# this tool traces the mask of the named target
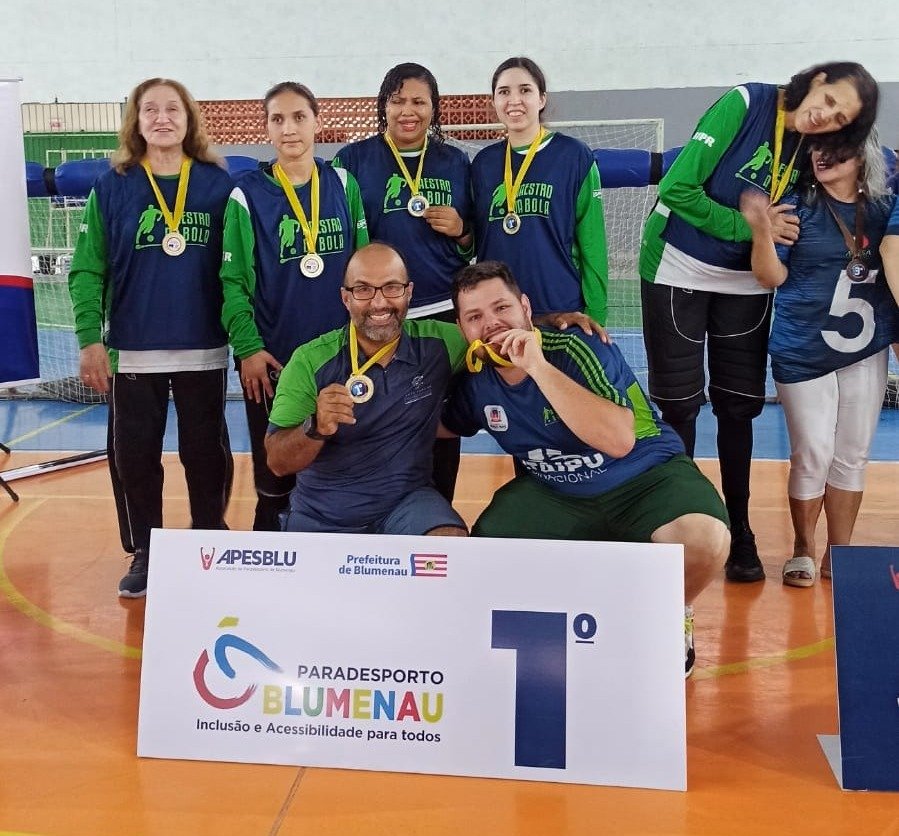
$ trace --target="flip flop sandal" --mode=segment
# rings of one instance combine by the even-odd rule
[[[789,559],[784,564],[782,571],[783,583],[791,586],[804,588],[814,586],[816,575],[816,569],[814,560],[807,556],[798,556]]]

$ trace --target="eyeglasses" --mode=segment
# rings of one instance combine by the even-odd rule
[[[409,283],[390,282],[379,287],[375,287],[365,284],[360,284],[350,287],[344,286],[343,289],[351,294],[354,299],[361,301],[373,300],[379,290],[385,298],[398,298],[404,295]]]

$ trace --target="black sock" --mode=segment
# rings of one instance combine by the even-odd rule
[[[719,418],[717,440],[723,494],[731,523],[731,530],[734,535],[750,530],[748,516],[750,471],[753,443],[751,419]]]

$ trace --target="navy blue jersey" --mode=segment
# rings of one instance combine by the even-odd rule
[[[861,255],[871,269],[864,282],[851,282],[844,270],[851,256],[843,236],[823,199],[819,197],[810,205],[791,198],[800,221],[800,235],[793,247],[777,246],[778,254],[788,268],[787,280],[776,290],[774,318],[769,343],[773,377],[777,382],[792,383],[813,379],[850,365],[878,352],[899,337],[896,327],[896,306],[881,270],[879,248],[892,206],[892,198],[867,203],[864,224],[865,241]],[[852,233],[855,228],[855,203],[844,203],[831,199],[831,204]]]
[[[324,262],[324,271],[317,277],[304,277],[299,268],[307,247],[301,228],[281,186],[271,175],[271,169],[253,171],[239,178],[227,206],[225,222],[224,257],[221,272],[225,300],[223,317],[236,356],[242,359],[264,348],[284,365],[296,347],[347,322],[347,314],[340,293],[346,266],[354,250],[368,241],[357,185],[352,177],[316,159],[319,176],[319,229],[315,249]],[[311,216],[310,182],[294,188],[308,220]]]
[[[365,372],[375,385],[372,399],[354,406],[355,425],[341,424],[336,434],[326,441],[316,459],[297,475],[296,489],[291,493],[291,508],[343,527],[367,525],[385,516],[411,491],[431,484],[432,452],[440,412],[450,376],[465,355],[466,343],[455,325],[427,320],[406,320],[397,350],[386,368],[376,364]],[[296,350],[282,372],[270,417],[271,429],[295,427],[315,411],[318,392],[330,383],[344,383],[352,373],[346,327],[324,335]],[[365,359],[360,347],[360,365]]]
[[[407,206],[411,192],[390,149],[381,134],[348,145],[340,150],[332,164],[352,172],[359,184],[371,239],[390,243],[402,253],[414,285],[411,307],[417,308],[449,301],[452,278],[468,262],[453,239],[434,231],[423,218],[410,215]],[[471,217],[469,159],[460,148],[432,141],[426,150],[419,190],[432,206],[453,206],[467,228]],[[401,155],[411,175],[415,177],[421,153],[402,151]]]
[[[574,327],[563,332],[542,328],[544,356],[551,364],[589,391],[632,410],[635,418],[636,443],[631,452],[623,458],[614,458],[584,443],[560,419],[536,383],[529,377],[514,386],[506,383],[494,368],[486,365],[480,373],[464,375],[455,387],[443,417],[444,424],[453,432],[468,436],[484,428],[505,451],[515,457],[531,475],[547,487],[567,495],[584,497],[597,496],[623,484],[642,473],[684,451],[683,444],[675,432],[656,415],[617,346],[608,345]]]
[[[522,220],[518,233],[510,236],[503,231],[503,219],[508,212],[504,176],[506,140],[498,142],[481,150],[472,162],[472,180],[477,260],[495,259],[508,264],[518,284],[528,296],[535,314],[583,310],[602,323],[606,321],[608,268],[600,180],[592,153],[585,143],[557,132],[545,139],[535,155],[517,194],[515,210]],[[511,162],[513,181],[523,161],[526,149],[514,149]]]
[[[126,350],[169,350],[218,348],[228,341],[221,323],[222,289],[218,277],[222,256],[222,229],[225,206],[233,184],[229,175],[217,165],[196,161],[191,166],[184,213],[179,228],[187,243],[184,253],[173,257],[165,253],[160,245],[167,229],[147,174],[139,164],[120,174],[111,169],[98,178],[87,204],[70,276],[70,285],[76,309],[85,298],[97,293],[102,285],[105,318],[109,328],[107,343],[111,348]],[[155,176],[156,182],[170,210],[174,208],[179,176]],[[99,340],[99,324],[91,315],[89,327],[79,325],[81,345]]]

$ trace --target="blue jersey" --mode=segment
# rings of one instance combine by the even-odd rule
[[[316,159],[319,176],[319,227],[315,250],[325,263],[321,275],[306,278],[299,269],[307,248],[303,233],[281,186],[271,175],[271,168],[252,171],[239,178],[228,202],[225,219],[224,258],[220,274],[224,289],[223,321],[229,332],[235,355],[242,359],[264,348],[284,365],[296,347],[344,324],[348,318],[340,293],[346,266],[354,250],[368,241],[357,185],[352,177]],[[311,181],[294,188],[308,220],[311,213]]]
[[[297,474],[296,488],[291,495],[291,508],[341,528],[367,525],[387,515],[409,492],[431,484],[432,452],[439,416],[450,376],[464,356],[466,345],[456,325],[426,320],[406,320],[397,350],[386,367],[376,364],[364,372],[375,384],[371,400],[354,406],[355,425],[341,424],[336,434],[325,442],[315,461]],[[331,383],[345,383],[352,373],[347,339],[348,327],[324,335],[297,349],[282,372],[270,417],[271,429],[296,427],[315,411],[318,391]],[[360,365],[365,360],[360,348]]]
[[[778,254],[788,268],[787,280],[776,290],[774,318],[769,343],[773,378],[780,383],[793,383],[813,379],[850,365],[878,352],[899,337],[896,327],[896,306],[881,270],[879,248],[892,205],[892,198],[866,203],[864,227],[865,239],[861,255],[870,268],[869,276],[862,282],[852,282],[844,271],[851,255],[843,236],[824,200],[820,197],[810,205],[793,199],[800,222],[800,237],[792,247],[778,246]],[[850,231],[854,233],[856,204],[831,200],[831,204]]]
[[[647,220],[643,235],[640,259],[640,276],[654,282],[667,246],[706,265],[733,271],[750,271],[752,232],[739,210],[740,194],[747,189],[757,188],[768,193],[771,185],[778,95],[778,87],[769,84],[749,83],[730,90],[704,114],[690,140],[679,154],[659,186],[659,201]],[[778,173],[783,176],[801,138],[797,133],[787,130],[783,137]],[[804,157],[800,152],[790,178],[791,185],[797,180]],[[680,285],[667,276],[664,283]],[[755,292],[768,292],[758,287]]]
[[[565,311],[585,310],[602,324],[606,319],[608,270],[600,178],[591,150],[581,141],[556,132],[546,137],[535,155],[517,194],[515,210],[521,219],[521,228],[512,236],[503,231],[503,219],[508,211],[504,176],[506,141],[497,142],[481,150],[472,162],[472,183],[475,218],[475,239],[478,260],[495,259],[508,264],[518,284],[528,296],[535,314]],[[511,162],[513,181],[523,161],[526,149],[514,149]]]
[[[443,417],[444,424],[453,432],[468,436],[484,428],[505,451],[515,457],[530,475],[548,488],[570,496],[594,497],[613,489],[684,451],[683,444],[675,432],[656,415],[617,346],[604,344],[595,336],[588,336],[579,329],[569,329],[563,332],[542,328],[544,356],[551,364],[589,391],[632,410],[634,414],[637,441],[631,452],[622,458],[614,458],[584,443],[560,419],[536,383],[529,376],[516,385],[508,385],[493,367],[485,366],[481,373],[464,375],[454,390]]]
[[[178,229],[187,244],[181,256],[169,256],[160,245],[168,229],[146,172],[137,164],[121,174],[111,169],[99,177],[88,201],[70,276],[70,284],[77,312],[80,299],[100,291],[95,278],[102,275],[105,318],[109,326],[107,343],[110,348],[133,351],[210,349],[224,346],[228,340],[221,324],[222,290],[218,277],[222,256],[222,229],[225,206],[233,184],[229,175],[219,166],[194,160],[190,170],[185,209]],[[169,208],[174,209],[179,176],[155,176],[155,180]],[[90,327],[78,335],[82,343],[99,339],[99,332],[92,316]]]
[[[389,243],[402,253],[414,285],[411,310],[444,303],[441,309],[449,309],[451,283],[454,276],[468,261],[453,239],[434,231],[423,218],[413,216],[406,210],[411,193],[390,148],[381,134],[348,145],[340,150],[332,164],[346,169],[354,175],[359,184],[371,239]],[[469,159],[461,149],[439,142],[430,142],[426,150],[419,190],[431,206],[451,206],[458,212],[465,226],[469,226],[471,213]],[[420,152],[401,151],[401,155],[411,176],[416,176]]]

